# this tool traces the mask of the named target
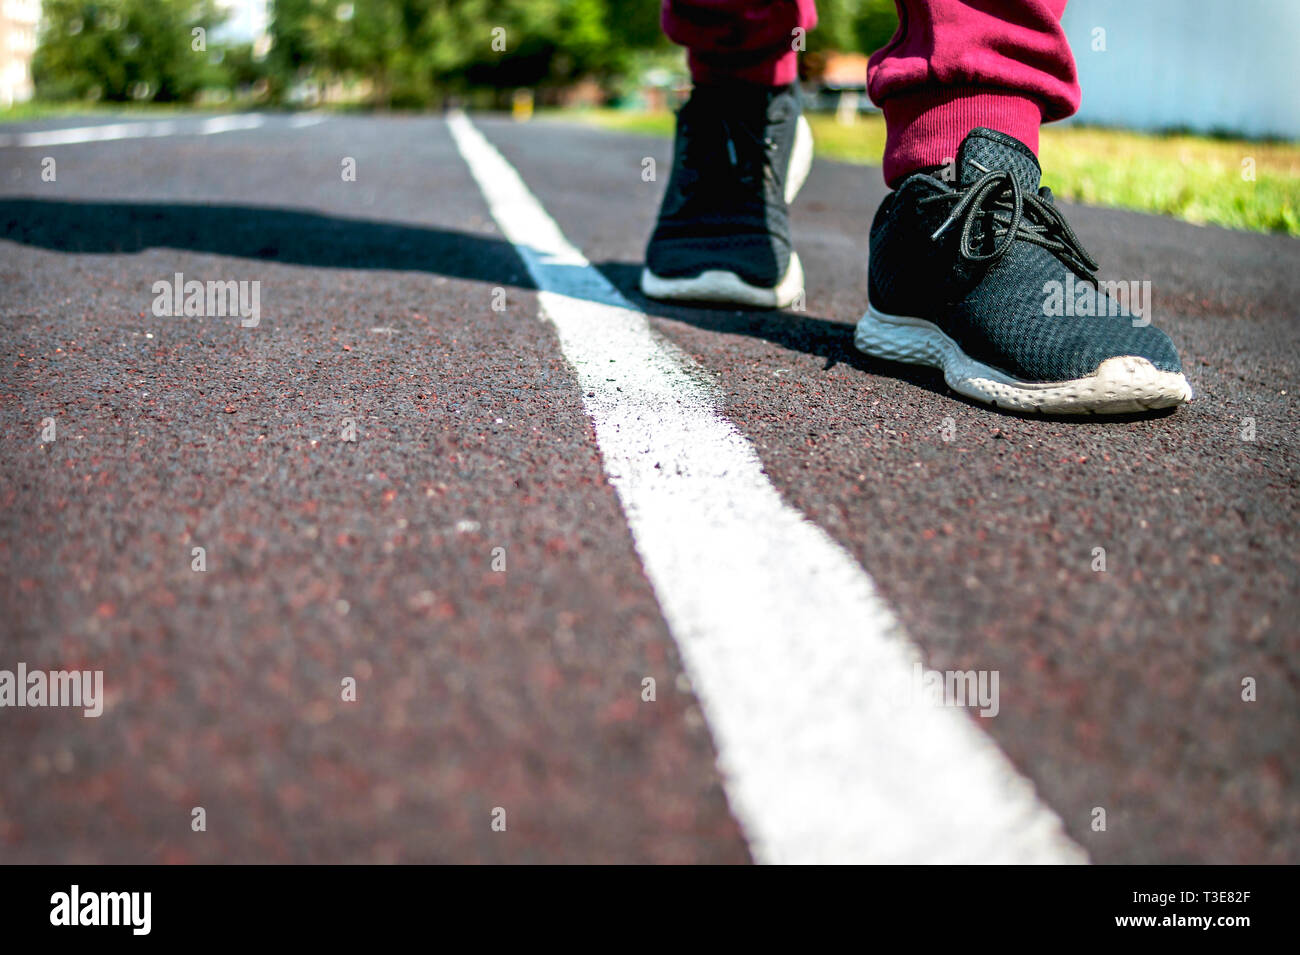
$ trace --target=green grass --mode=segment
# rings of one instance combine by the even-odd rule
[[[1044,127],[1039,148],[1045,184],[1063,198],[1093,204],[1168,215],[1196,224],[1213,224],[1238,229],[1300,236],[1300,143],[1251,141],[1184,135],[1155,135],[1079,126]],[[877,114],[860,117],[852,127],[838,124],[832,115],[809,115],[819,156],[849,162],[879,165],[885,139],[883,119]],[[667,136],[673,132],[672,115],[600,109],[544,112],[542,118],[571,120],[632,133]],[[1243,160],[1253,159],[1255,180],[1243,179]]]
[[[23,122],[71,116],[152,115],[167,115],[179,113],[232,113],[255,107],[247,102],[228,101],[223,103],[212,102],[201,104],[139,102],[57,102],[29,101],[0,109],[0,124],[8,122]]]

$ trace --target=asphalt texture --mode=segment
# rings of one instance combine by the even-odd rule
[[[441,119],[335,117],[304,129],[272,116],[261,129],[0,151],[0,377],[3,634],[0,668],[103,669],[107,700],[102,718],[56,709],[0,709],[0,862],[746,861],[749,850],[726,805],[710,736],[611,489],[578,390],[513,247],[500,236]],[[807,279],[807,310],[772,314],[663,306],[636,293],[637,271],[663,183],[642,180],[645,156],[667,177],[670,143],[551,122],[474,118],[569,237],[716,384],[724,413],[754,444],[776,489],[863,564],[933,668],[1000,671],[1000,714],[979,720],[1095,862],[1300,862],[1300,638],[1296,556],[1300,242],[1071,205],[1066,214],[1107,277],[1151,280],[1155,321],[1174,337],[1197,399],[1172,413],[1079,422],[1007,415],[951,395],[937,372],[871,360],[853,350],[851,328],[866,304],[866,229],[884,190],[878,169],[818,162],[792,212]],[[155,317],[153,284],[180,271],[186,279],[260,280],[261,324],[243,329],[236,318]],[[41,181],[43,157],[57,158],[57,181]],[[192,547],[205,548],[207,571],[192,570]],[[357,680],[356,702],[340,699],[346,677]],[[206,832],[192,831],[193,808],[206,810]],[[340,175],[344,156],[356,159],[356,182]]]

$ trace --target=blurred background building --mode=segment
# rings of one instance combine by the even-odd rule
[[[41,13],[40,0],[0,0],[0,107],[8,107],[31,98],[34,92],[31,69],[31,60],[37,46],[37,29]]]

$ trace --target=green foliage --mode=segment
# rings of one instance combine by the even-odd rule
[[[233,93],[251,90],[264,86],[264,94],[269,91],[272,75],[270,67],[265,59],[259,59],[255,54],[252,44],[244,43],[226,46],[221,51],[220,70],[224,81],[221,85]]]
[[[889,42],[898,25],[897,13],[894,0],[817,0],[818,27],[808,34],[807,50],[814,53],[828,51],[872,53]]]
[[[299,81],[364,80],[372,87],[372,101],[379,105],[424,106],[450,95],[474,88],[509,89],[522,86],[554,86],[588,75],[606,79],[625,71],[636,50],[667,44],[658,27],[658,8],[654,0],[382,0],[272,0],[273,59],[284,85]]]
[[[136,100],[167,102],[190,100],[201,89],[220,79],[219,55],[206,41],[223,18],[212,0],[45,0],[43,26],[32,69],[38,93],[42,98],[121,101]],[[196,50],[195,29],[202,30],[205,50]]]

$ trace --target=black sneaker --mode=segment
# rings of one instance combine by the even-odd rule
[[[697,86],[678,114],[673,169],[648,248],[641,283],[643,293],[651,298],[731,303],[755,307],[783,308],[793,303],[803,288],[803,272],[791,241],[787,208],[806,178],[812,162],[812,136],[802,112],[797,85],[773,88],[737,86]]]
[[[949,387],[963,395],[1007,409],[1056,413],[1125,413],[1172,406],[1192,399],[1171,339],[1150,324],[1149,283],[1096,282],[1097,266],[1055,206],[1049,189],[1039,187],[1040,167],[1032,151],[1013,137],[981,127],[967,135],[957,154],[954,184],[928,173],[912,174],[884,199],[870,230],[869,309],[856,328],[857,348],[877,357],[942,368]]]

